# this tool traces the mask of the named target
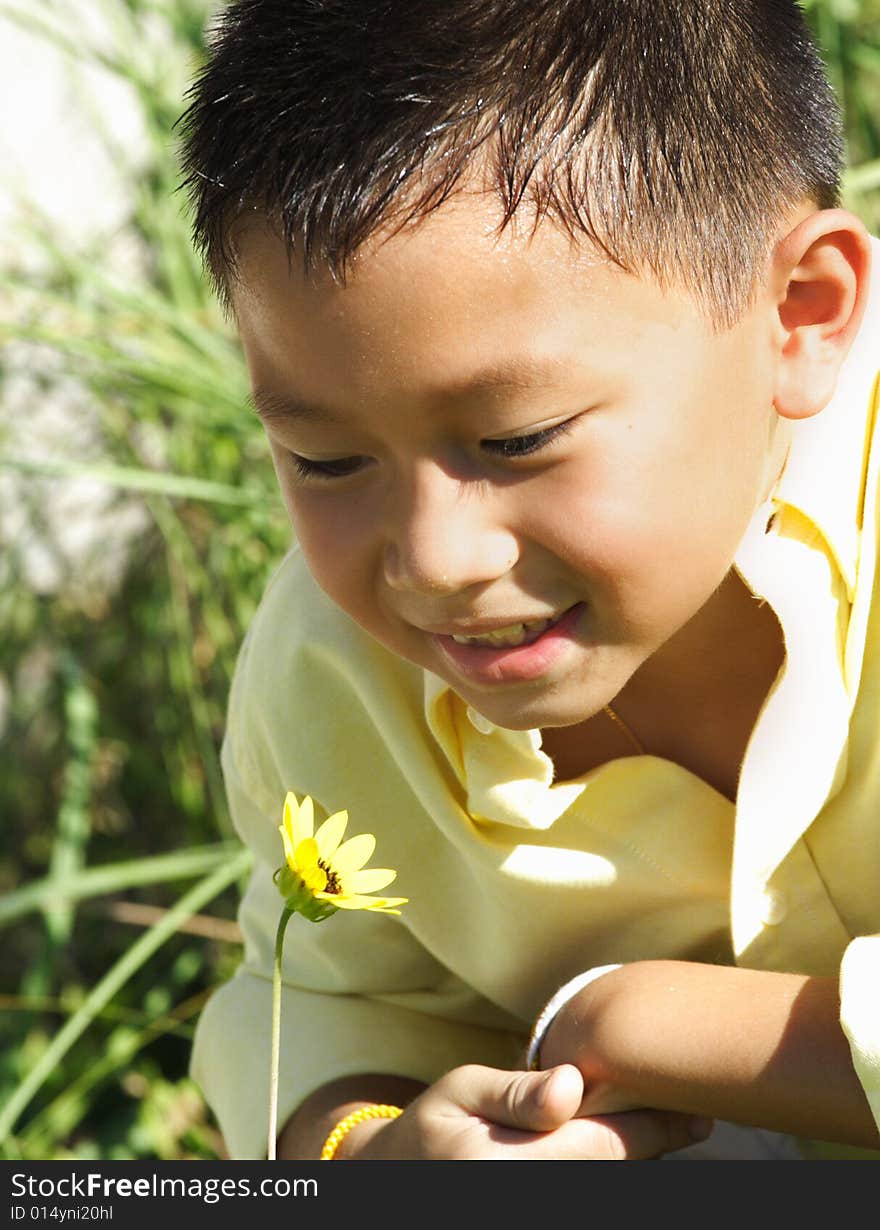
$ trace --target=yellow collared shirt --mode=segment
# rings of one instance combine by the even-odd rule
[[[323,1082],[354,1073],[384,1071],[430,1081],[462,1062],[516,1067],[534,1018],[557,986],[592,965],[664,957],[840,977],[843,1024],[867,1098],[880,1124],[880,578],[876,574],[880,536],[878,395],[880,278],[876,260],[871,302],[833,400],[818,417],[795,425],[795,440],[781,482],[753,520],[735,561],[742,578],[777,613],[785,638],[786,660],[762,710],[745,753],[736,805],[684,768],[650,755],[612,761],[574,781],[556,783],[538,731],[513,732],[490,726],[438,679],[389,654],[325,598],[294,549],[273,578],[242,649],[231,696],[222,764],[237,831],[255,853],[255,870],[241,908],[245,955],[235,976],[213,996],[199,1022],[192,1064],[234,1158],[263,1157],[267,1119],[272,956],[281,899],[270,877],[281,861],[278,827],[284,793],[310,794],[326,812],[349,808],[354,830],[375,832],[383,860],[399,869],[394,891],[411,899],[399,919],[365,912],[341,914],[318,926],[294,918],[285,943],[280,1122]]]

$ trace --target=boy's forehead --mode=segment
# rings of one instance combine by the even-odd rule
[[[637,333],[655,327],[667,334],[694,307],[682,293],[663,292],[653,283],[626,273],[546,219],[534,227],[515,223],[499,232],[499,207],[487,198],[461,194],[424,218],[395,233],[377,235],[358,250],[342,285],[321,267],[306,275],[299,256],[270,225],[251,225],[238,241],[238,281],[233,290],[233,306],[256,383],[278,384],[295,367],[298,381],[307,381],[309,371],[331,373],[343,357],[347,369],[362,386],[371,382],[381,364],[383,378],[453,390],[455,386],[551,384],[559,380],[574,356],[594,348],[600,331],[603,346],[624,350]]]
[[[599,271],[612,269],[606,257],[585,241],[576,239],[549,219],[534,223],[516,215],[503,228],[499,199],[491,193],[459,192],[438,208],[397,228],[391,223],[384,225],[352,254],[343,282],[333,278],[328,265],[317,258],[308,273],[303,268],[300,236],[288,244],[268,221],[255,220],[236,236],[238,276],[232,290],[234,303],[287,294],[306,297],[314,304],[332,299],[338,309],[344,301],[368,296],[371,290],[384,291],[395,284],[429,296],[450,288],[454,280],[461,284],[492,282],[496,286],[534,284],[542,277],[586,280]]]

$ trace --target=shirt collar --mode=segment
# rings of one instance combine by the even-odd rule
[[[539,729],[515,731],[496,726],[471,708],[440,678],[425,671],[425,713],[429,728],[454,769],[464,791],[468,815],[478,822],[485,821],[536,830],[547,830],[587,788],[584,782],[553,782],[553,763],[541,747],[541,733]]]

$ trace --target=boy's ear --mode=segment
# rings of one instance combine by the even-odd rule
[[[849,211],[838,209],[811,212],[777,245],[772,258],[772,279],[775,287],[779,352],[773,405],[782,418],[803,419],[820,412],[832,398],[841,365],[857,333],[866,307],[871,257],[870,240],[864,225]]]

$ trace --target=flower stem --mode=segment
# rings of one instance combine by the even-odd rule
[[[290,918],[295,910],[285,906],[280,917],[276,934],[274,967],[273,972],[271,1057],[270,1074],[268,1139],[267,1154],[268,1160],[276,1160],[278,1086],[280,1063],[280,1020],[281,998],[281,971],[284,934]]]

